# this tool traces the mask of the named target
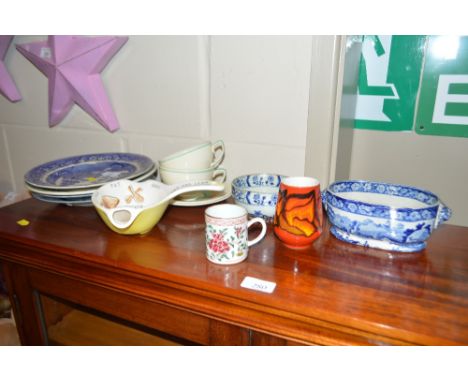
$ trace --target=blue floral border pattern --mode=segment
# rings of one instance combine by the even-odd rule
[[[239,188],[260,187],[279,187],[281,180],[285,177],[281,175],[265,174],[256,174],[254,175],[250,175],[242,176],[238,177],[233,180],[232,185]]]
[[[232,182],[232,195],[236,203],[246,208],[250,215],[256,217],[260,217],[264,219],[268,222],[272,222],[274,210],[277,205],[279,186],[284,176],[272,174],[255,174],[253,175],[246,175],[235,178]],[[263,192],[250,190],[253,187],[269,187],[271,190]]]
[[[281,182],[282,176],[278,175],[259,174],[257,175],[248,175],[239,177],[233,180],[232,185],[232,194],[235,200],[241,203],[253,206],[261,206],[276,207],[278,195],[277,192],[272,193],[268,192],[254,191],[249,191],[249,187],[266,187],[275,188],[279,191],[279,186]]]
[[[251,205],[264,206],[272,206],[272,207],[276,206],[277,200],[277,194],[273,194],[269,195],[256,192],[252,191],[239,190],[232,187],[232,194],[235,200],[245,204]]]
[[[345,181],[343,182],[337,182],[331,185],[324,195],[327,204],[353,214],[410,222],[432,219],[436,218],[439,208],[439,198],[430,192],[411,187],[406,186],[374,182],[356,181]],[[411,208],[391,208],[387,206],[373,204],[351,200],[336,195],[333,193],[345,193],[348,192],[361,192],[392,195],[413,199],[421,202],[429,206],[417,209]]]

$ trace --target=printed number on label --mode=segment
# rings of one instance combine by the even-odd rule
[[[249,289],[255,290],[266,293],[272,293],[276,287],[276,283],[259,279],[247,276],[248,277],[245,277],[240,286]]]

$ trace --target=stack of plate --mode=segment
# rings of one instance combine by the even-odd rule
[[[140,154],[126,153],[99,153],[82,155],[64,158],[45,163],[31,169],[25,175],[26,186],[34,198],[47,202],[65,204],[72,206],[92,206],[91,197],[94,191],[105,183],[121,179],[130,179],[136,181],[142,181],[156,174],[156,164],[149,158]]]

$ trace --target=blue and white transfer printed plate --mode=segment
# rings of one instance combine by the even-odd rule
[[[31,192],[32,196],[37,199],[45,202],[59,204],[63,204],[71,206],[80,206],[87,207],[92,206],[91,196],[76,197],[72,198],[73,197],[57,197],[44,195]]]
[[[129,179],[137,177],[151,170],[154,166],[154,162],[149,158],[143,155],[130,153],[98,153],[69,157],[56,160],[45,163],[33,168],[25,174],[25,182],[30,186],[53,190],[71,190],[93,188],[97,187],[106,183],[120,179]]]

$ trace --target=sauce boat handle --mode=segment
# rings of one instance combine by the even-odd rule
[[[440,202],[436,218],[434,227],[437,228],[443,223],[449,220],[452,214],[452,210],[446,206],[441,202]]]

